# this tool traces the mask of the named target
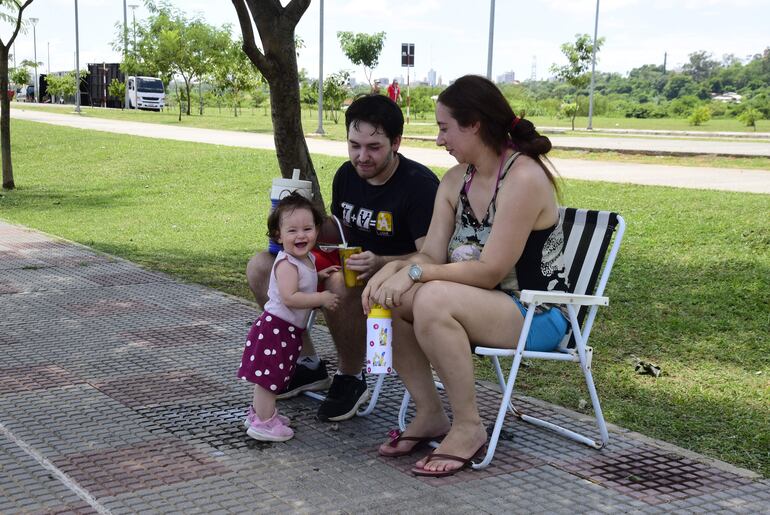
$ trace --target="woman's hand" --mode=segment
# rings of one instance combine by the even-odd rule
[[[384,282],[393,275],[401,268],[406,266],[406,262],[400,260],[396,260],[387,263],[368,281],[362,293],[362,305],[365,315],[368,315],[371,305],[370,299],[372,292],[378,291],[382,284]]]
[[[379,273],[368,283],[362,295],[362,303],[364,310],[367,315],[371,307],[375,303],[387,308],[398,307],[401,303],[401,296],[413,287],[414,283],[408,275],[408,267],[402,266],[398,271],[380,280],[373,284],[374,279],[381,275]]]

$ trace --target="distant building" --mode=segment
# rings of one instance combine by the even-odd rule
[[[716,95],[712,96],[712,100],[720,101],[727,103],[741,103],[742,99],[742,95],[738,94],[735,92],[726,92],[720,95]]]
[[[435,70],[431,69],[428,72],[427,76],[427,80],[428,84],[432,87],[435,87],[437,84],[437,74]]]
[[[390,79],[387,77],[381,77],[383,78],[375,79],[375,80],[380,83],[381,88],[382,87],[386,87],[389,86],[390,82]]]
[[[504,84],[512,84],[516,82],[515,79],[515,72],[513,71],[508,71],[497,77],[497,83]]]

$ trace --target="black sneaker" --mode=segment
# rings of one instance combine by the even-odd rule
[[[335,374],[333,378],[331,386],[325,400],[320,405],[317,415],[318,419],[325,422],[332,421],[340,421],[347,420],[355,416],[359,407],[367,401],[369,397],[369,393],[365,377],[359,379],[355,376]]]
[[[278,399],[285,399],[294,397],[305,391],[325,391],[332,383],[331,379],[328,374],[324,360],[320,360],[318,368],[314,370],[300,363],[297,364],[294,374],[289,383],[286,390],[275,397]]]

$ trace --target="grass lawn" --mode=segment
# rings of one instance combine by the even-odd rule
[[[567,150],[554,149],[550,155],[554,157],[567,159],[608,160],[632,163],[686,166],[770,170],[770,158],[762,157],[747,157],[743,158],[702,156],[655,156],[614,152]],[[245,132],[272,133],[272,124],[268,109],[244,109],[242,116],[235,117],[225,109],[207,108],[203,117],[194,113],[189,117],[183,115],[181,125],[195,127]],[[137,111],[114,109],[97,109],[83,107],[83,116],[173,125],[180,125],[177,113],[172,111],[160,112]],[[425,117],[406,127],[405,134],[436,137],[436,127],[433,119]],[[325,138],[340,141],[345,140],[344,119],[340,119],[338,125],[329,120],[324,122]],[[30,105],[15,102],[14,107],[60,113],[72,113],[72,106]],[[303,126],[308,134],[317,128],[317,113],[303,108]],[[403,145],[407,146],[427,148],[436,148],[433,140],[404,139]],[[544,125],[561,120],[543,119],[535,122]],[[578,132],[567,134],[591,137],[590,133]],[[770,132],[770,120],[766,129]],[[551,138],[559,138],[557,134]],[[734,127],[730,130],[739,130]],[[609,121],[616,119],[604,119]]]
[[[770,476],[770,365],[767,357],[770,322],[770,195],[761,195],[625,185],[568,180],[564,186],[565,205],[620,211],[629,225],[609,289],[610,307],[601,312],[591,339],[595,349],[594,372],[607,421]],[[265,227],[271,179],[279,174],[273,152],[148,139],[72,129],[12,120],[16,189],[0,195],[0,218],[58,235],[188,280],[250,299],[244,276],[245,263],[254,252],[266,246]],[[538,362],[520,374],[523,392],[579,410],[581,399],[589,399],[581,387],[578,367]],[[329,202],[331,179],[341,159],[314,155],[325,200]],[[664,372],[659,379],[634,373],[635,357],[658,364]],[[489,378],[489,370],[480,366],[479,374]]]
[[[263,132],[273,132],[269,106],[257,108],[244,107],[239,117],[234,117],[231,109],[206,106],[203,117],[198,114],[197,105],[193,105],[191,116],[182,115],[182,125],[205,128]],[[659,119],[644,119],[593,117],[593,130],[613,129],[664,130],[702,132],[739,132],[751,134],[754,130],[735,119],[713,119],[700,126],[691,126],[686,119],[669,118]],[[82,107],[82,115],[105,118],[178,125],[178,111],[168,109],[164,112],[140,111]],[[405,126],[405,134],[428,136],[436,136],[435,120],[432,114],[427,114],[409,118],[412,123]],[[345,139],[344,116],[341,113],[337,124],[330,120],[324,120],[323,127],[328,137],[339,140]],[[63,106],[15,102],[11,105],[15,108],[72,113],[75,106]],[[569,119],[550,117],[530,117],[537,127],[552,127],[571,128],[571,123]],[[314,132],[318,125],[317,109],[309,109],[305,107],[302,111],[302,123],[306,133]],[[757,120],[757,132],[770,132],[770,120]],[[584,129],[587,125],[587,117],[578,117],[575,123],[576,129]],[[590,133],[576,131],[575,135],[579,134],[590,136]]]

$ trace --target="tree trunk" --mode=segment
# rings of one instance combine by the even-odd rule
[[[190,83],[191,77],[188,81],[188,78],[183,75],[183,77],[185,85],[187,101],[187,105],[186,114],[187,116],[191,116],[191,100]]]
[[[15,188],[11,155],[10,126],[10,99],[7,93],[8,89],[8,62],[9,52],[7,47],[0,44],[0,143],[2,158],[2,188],[10,190]]]
[[[300,93],[294,33],[296,25],[310,4],[310,0],[292,0],[282,7],[280,2],[273,0],[232,0],[238,15],[243,35],[243,50],[269,83],[276,155],[283,178],[290,178],[294,168],[300,169],[300,178],[311,181],[314,203],[324,210],[324,204],[318,181],[305,139],[301,119]],[[254,23],[257,28],[264,53],[257,46],[253,29]]]

